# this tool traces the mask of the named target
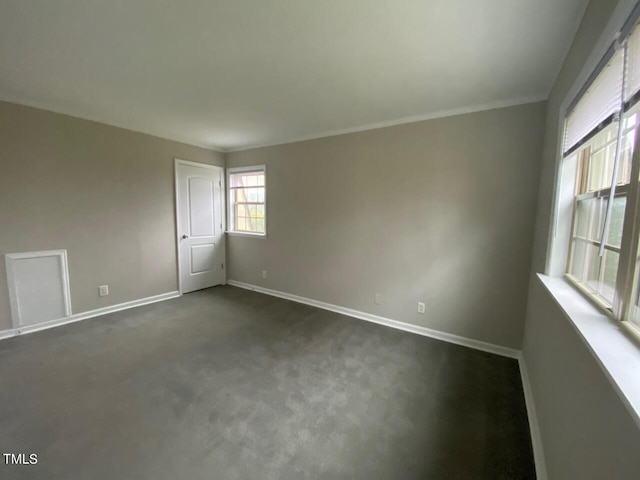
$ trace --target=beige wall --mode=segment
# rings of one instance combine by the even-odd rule
[[[229,278],[504,346],[519,348],[521,343],[533,231],[545,104],[536,103],[290,144],[227,154],[227,167],[267,164],[267,239],[230,237],[227,244]],[[427,314],[417,314],[417,301],[426,302]],[[383,295],[382,305],[374,305],[375,292]],[[261,279],[261,270],[268,270],[268,279]]]
[[[173,157],[224,166],[223,154],[106,125],[0,101],[0,330],[12,327],[3,257],[5,253],[67,248],[68,254],[72,307],[75,313],[176,290],[177,278],[174,201]],[[97,295],[100,284],[110,285],[110,296],[101,298]]]
[[[524,353],[534,397],[549,479],[554,480],[574,479],[587,480],[615,479],[620,480],[636,480],[640,478],[640,456],[637,449],[640,444],[640,431],[600,366],[541,282],[537,278],[532,284],[529,301]]]
[[[534,274],[544,270],[549,230],[559,123],[560,106],[587,59],[616,5],[614,0],[591,0],[570,51],[549,98],[548,105],[541,180],[540,186],[532,271],[523,349],[537,410],[548,472],[550,479],[640,479],[640,458],[636,453],[640,443],[640,432],[604,374],[560,309]]]

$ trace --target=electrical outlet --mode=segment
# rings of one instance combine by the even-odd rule
[[[108,285],[103,285],[99,286],[99,296],[101,297],[108,296],[109,294],[109,289]]]
[[[268,271],[264,270],[262,272],[262,278],[265,279],[267,278],[267,272]]]
[[[418,302],[418,313],[423,314],[425,313],[425,303],[421,302]]]
[[[382,302],[382,295],[380,293],[376,293],[375,296],[374,302],[376,305],[380,305]]]

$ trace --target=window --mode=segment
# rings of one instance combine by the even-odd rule
[[[575,166],[573,210],[569,253],[566,276],[580,289],[620,320],[627,320],[640,327],[640,278],[638,237],[640,230],[640,177],[640,152],[635,152],[637,129],[640,121],[640,27],[624,27],[621,35],[622,41],[614,43],[569,108],[565,124],[564,151],[564,163]]]
[[[618,125],[613,124],[606,128],[581,147],[576,154],[577,165],[576,186],[571,244],[568,273],[574,281],[579,282],[609,307],[613,306],[621,245],[622,233],[631,173],[631,152],[635,129],[636,112],[626,118],[623,136],[623,151],[619,166],[617,186],[615,190],[606,239],[602,243],[602,237],[611,197],[611,180],[616,157]]]
[[[231,168],[227,170],[227,181],[229,196],[229,213],[230,233],[262,236],[266,235],[266,166],[254,166],[250,167]]]

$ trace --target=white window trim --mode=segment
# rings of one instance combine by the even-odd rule
[[[563,312],[578,335],[601,368],[632,417],[636,424],[640,429],[640,382],[638,382],[638,373],[640,369],[640,350],[637,343],[640,339],[635,327],[624,325],[629,322],[620,322],[612,319],[603,313],[593,305],[583,296],[566,279],[538,274],[538,279],[547,290]]]
[[[550,226],[545,271],[546,275],[571,277],[567,274],[572,233],[574,208],[577,158],[572,155],[565,158],[564,143],[567,113],[576,95],[598,66],[602,57],[617,38],[618,34],[629,18],[638,0],[621,0],[580,73],[567,93],[561,105],[558,123],[558,135],[556,149],[556,174],[553,199],[552,222]],[[618,281],[611,311],[604,311],[613,318],[627,320],[630,306],[627,301],[631,296],[634,280],[628,273],[631,267],[623,267],[630,262],[628,257],[631,251],[637,251],[636,236],[627,234],[621,243],[620,264],[624,266],[619,270]],[[627,198],[627,205],[632,207],[631,212],[636,211],[635,206],[639,193],[636,185],[632,181]],[[638,225],[639,220],[626,213],[624,223],[624,230],[628,232],[633,231]],[[635,149],[631,178],[636,178],[640,151]],[[599,302],[594,302],[594,295],[579,287],[582,294],[588,295],[590,301],[600,307]],[[577,286],[577,282],[570,282]]]
[[[571,200],[572,204],[570,220],[567,210],[567,217],[562,218],[562,222],[570,221],[571,228],[569,238],[570,247],[567,252],[567,267],[564,276],[584,294],[589,298],[589,300],[611,317],[621,319],[627,317],[624,309],[629,307],[625,303],[631,296],[631,291],[633,284],[633,269],[628,258],[629,252],[637,250],[637,246],[633,242],[633,231],[638,219],[631,216],[636,210],[638,191],[637,183],[618,184],[615,193],[615,197],[626,196],[628,207],[624,219],[624,228],[627,233],[617,249],[612,246],[605,246],[606,251],[617,251],[620,256],[617,281],[613,298],[610,302],[598,293],[590,291],[589,287],[584,284],[570,273],[575,244],[573,243],[576,218],[575,199],[596,198],[601,195],[610,197],[611,191],[610,187],[601,188],[598,190],[585,192],[579,195],[575,195],[575,185],[577,178],[575,168],[579,162],[579,149],[573,154],[563,159],[563,163],[570,162],[573,175],[563,179],[563,187],[572,189]],[[633,153],[633,163],[630,178],[636,178],[639,173],[638,168],[640,149],[635,149]],[[625,116],[623,111],[620,127],[624,131],[624,120]],[[630,129],[637,137],[638,131],[637,126]],[[595,246],[600,247],[600,240],[593,240]]]
[[[640,385],[637,381],[637,374],[640,369],[640,349],[638,345],[640,338],[636,328],[614,319],[611,313],[605,310],[582,294],[565,276],[567,265],[573,210],[574,185],[576,162],[563,162],[563,147],[565,120],[569,105],[590,76],[632,12],[637,0],[620,0],[608,23],[582,69],[561,104],[557,117],[558,133],[555,152],[555,179],[545,265],[545,275],[538,274],[538,278],[560,308],[607,377],[636,424],[640,429]]]
[[[268,220],[267,205],[267,167],[265,163],[261,165],[255,165],[226,168],[227,202],[227,230],[225,233],[229,236],[235,237],[258,238],[263,239],[267,237]],[[264,233],[241,232],[232,230],[234,225],[233,212],[233,204],[231,196],[230,177],[232,174],[244,172],[255,172],[264,171],[265,181],[264,188],[265,192],[264,197],[265,216],[264,221],[265,230]]]
[[[557,120],[558,130],[558,137],[556,142],[554,171],[556,175],[553,189],[552,206],[547,245],[548,244],[544,273],[550,276],[563,276],[566,271],[571,231],[571,221],[564,221],[573,211],[573,182],[575,178],[575,165],[570,165],[570,162],[563,162],[564,131],[566,118],[570,104],[593,72],[611,44],[616,38],[636,4],[637,0],[619,0],[618,4],[599,39],[561,104]]]

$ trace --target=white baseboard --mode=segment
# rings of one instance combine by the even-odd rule
[[[305,304],[405,331],[488,352],[518,360],[524,394],[531,437],[537,480],[548,480],[536,410],[525,361],[521,351],[460,336],[394,320],[367,313],[299,296],[246,283],[228,279],[226,284]]]
[[[525,361],[521,351],[439,331],[416,325],[406,323],[351,309],[291,294],[233,280],[227,280],[227,284],[308,305],[397,329],[504,356],[518,359],[530,429],[537,476],[538,480],[547,480],[547,476],[541,437],[538,424],[536,410]],[[64,318],[19,328],[0,331],[0,340],[18,335],[34,332],[123,310],[175,298],[180,296],[178,290],[158,295],[84,312]]]
[[[493,344],[460,336],[416,325],[403,322],[348,308],[319,301],[304,297],[233,280],[227,280],[227,284],[238,287],[312,306],[371,322],[391,327],[397,329],[437,339],[451,343],[504,356],[515,359],[519,358],[520,352],[519,350]]]
[[[178,290],[118,304],[89,311],[54,320],[32,325],[0,331],[0,340],[23,334],[30,333],[83,320],[115,312],[140,306],[175,298],[180,296]]]
[[[548,476],[547,473],[542,441],[537,415],[536,409],[525,360],[524,356],[521,352],[518,359],[521,378],[524,394],[529,424],[536,471],[536,476],[537,480],[547,480]]]
[[[0,340],[7,339],[5,338],[10,338],[18,334],[16,330],[14,329],[8,329],[4,330],[1,330],[0,333]]]

